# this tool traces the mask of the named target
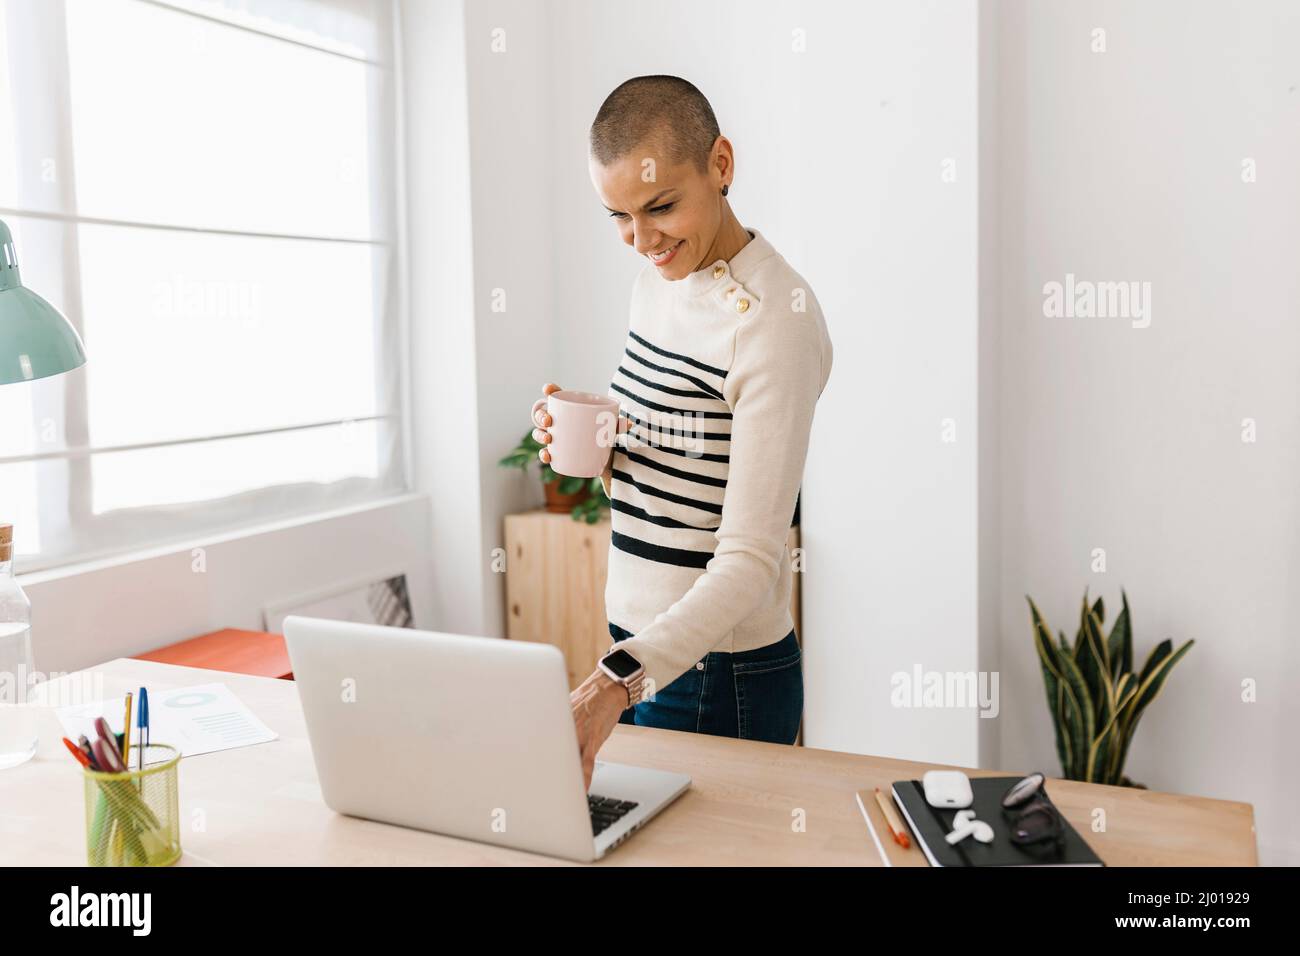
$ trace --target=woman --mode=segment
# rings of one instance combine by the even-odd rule
[[[618,722],[793,744],[801,721],[803,697],[801,658],[790,612],[791,566],[785,543],[795,510],[816,402],[831,372],[832,348],[820,309],[809,287],[759,232],[741,226],[727,199],[735,171],[733,146],[722,134],[707,99],[691,83],[669,75],[628,79],[606,98],[591,127],[589,170],[597,193],[625,243],[648,261],[634,283],[627,345],[608,393],[620,402],[619,441],[602,476],[613,520],[605,604],[614,648],[571,697],[588,787],[597,752]],[[550,420],[543,399],[533,406],[534,438],[548,445]]]

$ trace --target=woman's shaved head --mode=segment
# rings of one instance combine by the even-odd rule
[[[627,155],[641,144],[651,141],[676,163],[690,163],[703,172],[707,167],[711,151],[720,133],[715,115],[707,99],[693,84],[682,78],[666,75],[633,77],[619,85],[603,102],[591,126],[589,137],[591,155],[602,165],[608,166]]]

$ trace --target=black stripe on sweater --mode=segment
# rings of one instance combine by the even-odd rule
[[[617,498],[610,501],[610,506],[612,510],[618,511],[638,519],[665,527],[677,529],[699,531],[711,533],[715,532],[717,528],[702,527],[691,525],[665,515],[652,514],[625,501]]]
[[[701,379],[681,371],[654,364],[631,350],[625,347],[625,354],[647,368],[684,379],[696,385],[711,397],[725,401],[723,393],[709,385]]]
[[[657,442],[652,438],[643,436],[637,431],[631,431],[619,437],[625,439],[619,446],[627,449],[626,439],[629,434],[633,436],[641,443],[641,447],[648,447],[661,451],[698,460],[722,463],[729,463],[729,455],[712,453],[694,453],[693,449],[678,448]]]
[[[615,383],[611,383],[611,389],[625,395],[644,407],[665,413],[696,418],[729,420],[733,417],[731,412],[713,412],[694,410],[686,410],[674,408],[649,401],[621,386]]]
[[[705,568],[714,555],[710,552],[706,552],[660,546],[617,532],[611,532],[611,544],[618,549],[644,559],[681,567]]]
[[[636,481],[630,474],[618,469],[611,469],[611,477],[632,486],[644,494],[712,513],[722,515],[722,505],[674,494],[647,484]]]
[[[696,483],[722,488],[726,487],[727,479],[699,474],[674,468],[640,454],[624,449],[624,453],[629,460],[671,476]]]
[[[618,371],[630,379],[663,393],[683,397],[713,400],[722,400],[721,397],[712,392],[708,392],[697,389],[686,389],[676,388],[653,381],[630,371],[620,364]]]
[[[658,354],[681,361],[717,376],[725,379],[727,371],[706,364],[684,355],[666,350],[654,345],[641,336],[629,329],[629,336],[642,345]]]
[[[621,416],[638,425],[675,437],[689,437],[701,440],[720,441],[730,441],[731,435],[727,433],[699,432],[693,429],[676,429],[649,422],[624,410],[620,410]]]

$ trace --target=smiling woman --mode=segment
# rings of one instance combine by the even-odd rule
[[[677,77],[655,76],[628,80],[607,97],[591,127],[589,165],[592,179],[611,217],[618,223],[621,238],[656,265],[665,279],[679,280],[707,261],[731,259],[750,238],[725,200],[735,171],[733,145],[722,135],[710,104],[694,85]]]
[[[602,477],[613,515],[605,603],[615,649],[571,696],[587,775],[600,747],[618,722],[786,743],[796,740],[803,704],[801,653],[790,616],[791,566],[785,544],[796,506],[815,406],[831,372],[832,348],[821,310],[810,288],[758,230],[741,226],[727,198],[735,173],[734,153],[701,91],[677,76],[651,76],[629,79],[606,98],[591,128],[589,168],[594,187],[624,241],[648,261],[634,283],[627,343],[607,394],[620,402],[620,437]],[[550,417],[537,411],[538,441],[549,444]]]

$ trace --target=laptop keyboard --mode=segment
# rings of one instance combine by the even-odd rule
[[[590,794],[588,795],[589,809],[593,831],[593,835],[598,835],[629,812],[638,806],[637,802],[624,801]]]

